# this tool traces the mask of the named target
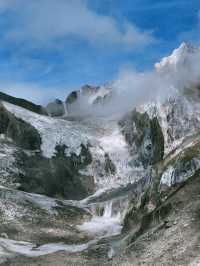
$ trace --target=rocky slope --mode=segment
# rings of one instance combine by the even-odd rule
[[[172,96],[162,99],[158,98],[133,108],[127,113],[120,116],[98,116],[90,115],[91,110],[97,107],[105,107],[112,102],[112,86],[96,87],[87,86],[70,94],[65,103],[57,100],[47,106],[48,117],[23,106],[3,100],[0,107],[0,182],[0,210],[1,214],[0,239],[0,261],[2,265],[110,265],[196,265],[200,262],[199,253],[200,242],[199,227],[199,206],[200,192],[199,188],[200,158],[200,113],[198,77],[196,69],[192,64],[194,57],[199,58],[199,49],[183,44],[173,54],[155,65],[158,73],[165,80],[173,77],[173,86],[177,86]],[[184,84],[176,81],[187,70],[195,72],[191,79],[187,79]]]

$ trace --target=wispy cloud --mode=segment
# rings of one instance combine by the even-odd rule
[[[15,19],[11,29],[8,30],[7,37],[15,39],[28,39],[42,42],[54,40],[60,38],[69,38],[75,36],[96,44],[101,44],[105,45],[108,44],[131,45],[146,45],[153,42],[154,38],[150,32],[142,31],[135,24],[124,21],[119,25],[116,19],[110,16],[101,15],[97,13],[89,7],[89,1],[83,0],[45,0],[41,1],[29,0],[28,5],[26,0],[0,0],[0,7],[2,12],[7,11],[12,9],[13,14],[15,15]]]

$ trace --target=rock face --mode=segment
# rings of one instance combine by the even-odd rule
[[[119,123],[122,128],[122,131],[128,144],[129,144],[132,154],[135,154],[137,150],[139,156],[137,160],[142,163],[144,167],[154,164],[158,162],[163,159],[164,153],[164,137],[159,123],[157,118],[150,119],[147,113],[140,113],[135,110],[125,116]]]
[[[78,91],[72,91],[68,96],[66,100],[66,104],[69,105],[73,103],[77,100],[79,93]]]
[[[129,247],[127,251],[121,258],[116,259],[116,264],[122,264],[128,255],[127,265],[140,265],[141,259],[145,265],[169,265],[169,261],[171,265],[188,265],[193,258],[192,253],[196,257],[195,245],[198,241],[199,235],[197,223],[198,219],[196,215],[199,211],[198,204],[196,201],[199,196],[199,184],[200,166],[199,162],[200,156],[199,149],[200,145],[199,138],[193,137],[171,153],[162,161],[153,166],[150,178],[143,183],[141,179],[133,190],[132,199],[124,221],[124,232],[133,232],[124,240]],[[187,255],[182,257],[181,252],[182,248],[188,250]],[[189,245],[192,245],[192,252],[189,251]],[[176,254],[175,258],[171,259],[172,254]],[[181,229],[181,236],[177,235]],[[176,247],[176,251],[173,251],[173,247]],[[195,240],[192,244],[190,239]],[[159,253],[156,252],[159,246]],[[181,256],[181,262],[178,260]]]
[[[1,101],[5,101],[15,105],[17,105],[24,108],[36,113],[44,115],[47,115],[45,108],[39,105],[37,105],[29,101],[22,99],[13,97],[2,92],[0,92],[0,99]]]
[[[17,145],[25,149],[34,150],[40,149],[41,141],[40,135],[38,133],[36,129],[29,124],[17,118],[12,114],[6,110],[4,106],[0,104],[0,134],[4,134],[7,137],[12,139],[16,144]]]
[[[37,193],[53,197],[68,199],[78,200],[82,199],[86,197],[94,192],[94,181],[93,177],[80,174],[78,170],[84,169],[87,165],[91,163],[92,158],[90,153],[87,147],[83,146],[82,147],[80,155],[72,154],[70,156],[66,156],[65,152],[66,146],[57,146],[55,155],[49,159],[45,158],[40,154],[32,156],[27,156],[26,152],[17,155],[17,166],[22,170],[19,176],[18,181],[20,184],[19,189],[24,191]]]
[[[112,175],[116,173],[116,167],[112,161],[109,157],[109,154],[107,153],[105,153],[105,172],[109,174],[113,174]]]

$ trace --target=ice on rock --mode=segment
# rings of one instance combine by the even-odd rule
[[[38,130],[42,139],[42,144],[41,148],[44,156],[48,158],[51,158],[55,152],[55,148],[58,144],[62,145],[66,145],[68,148],[68,153],[74,153],[79,155],[81,151],[81,144],[87,145],[88,141],[86,134],[80,130],[79,126],[74,126],[71,122],[60,119],[45,116],[34,113],[25,109],[9,103],[5,102],[3,103],[7,110],[14,114],[17,117],[21,119],[30,124]]]
[[[124,137],[120,131],[120,129],[116,121],[108,121],[109,126],[104,126],[103,133],[93,137],[93,144],[90,150],[92,154],[93,160],[91,164],[87,170],[89,175],[93,175],[98,189],[108,188],[107,189],[121,186],[130,183],[135,182],[138,176],[135,174],[134,170],[130,165],[130,156],[129,149]],[[109,158],[115,167],[115,173],[107,173],[105,170],[105,155],[108,154]]]

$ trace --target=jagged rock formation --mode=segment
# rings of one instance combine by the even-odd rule
[[[107,103],[108,103],[111,95],[111,89],[107,86],[98,87],[94,86],[86,85],[79,90],[71,92],[67,98],[65,102],[66,104],[68,113],[74,115],[86,115],[91,114],[92,108],[94,108],[97,106],[102,106]]]
[[[60,101],[62,100],[57,99],[53,102],[49,103],[46,107],[46,111],[50,116],[57,117],[61,117],[65,115],[72,116],[82,116],[80,117],[91,115],[92,111],[96,111],[97,108],[101,108],[109,103],[112,97],[112,90],[110,86],[103,86],[101,87],[88,85],[84,85],[78,90],[72,91],[67,97],[65,101]]]
[[[79,93],[78,91],[72,91],[68,96],[66,100],[66,104],[68,105],[72,104],[77,100]]]

